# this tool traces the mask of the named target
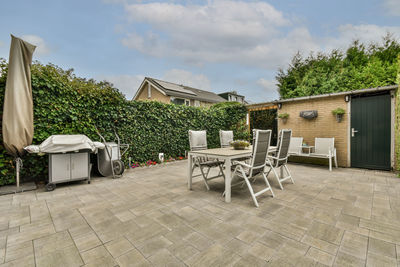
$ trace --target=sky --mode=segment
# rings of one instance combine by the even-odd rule
[[[280,67],[286,70],[292,57],[298,52],[305,56],[312,52],[327,52],[334,48],[345,49],[356,39],[366,42],[380,42],[389,31],[395,39],[400,40],[400,0],[298,0],[242,1],[224,0],[194,1],[100,0],[20,0],[0,1],[0,57],[8,59],[10,39],[10,33],[38,46],[32,58],[44,64],[51,63],[66,69],[74,68],[76,76],[112,82],[130,100],[145,77],[152,77],[219,93],[236,90],[252,103],[264,102],[279,98],[275,77]]]

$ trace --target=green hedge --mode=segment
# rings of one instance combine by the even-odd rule
[[[114,140],[114,129],[118,134],[122,141],[131,145],[129,150],[124,159],[127,164],[127,158],[131,156],[133,161],[142,162],[149,160],[157,160],[159,152],[163,152],[167,157],[174,157],[183,156],[189,148],[187,130],[192,129],[196,130],[206,129],[208,133],[208,143],[210,148],[219,146],[219,129],[233,129],[237,138],[248,139],[248,134],[244,121],[246,110],[244,106],[237,103],[224,103],[215,105],[210,108],[200,108],[165,104],[153,101],[139,102],[126,100],[122,94],[109,83],[83,79],[75,76],[72,70],[64,70],[51,64],[45,66],[35,62],[32,66],[32,81],[34,105],[34,135],[33,144],[39,144],[49,136],[55,134],[84,134],[93,140],[99,140],[95,130],[96,126],[107,140]],[[47,156],[27,155],[24,159],[24,166],[21,176],[27,179],[43,180],[47,178]],[[1,143],[0,148],[0,185],[14,182],[14,168],[12,162],[12,157],[8,156]],[[7,69],[7,62],[0,58],[0,103],[3,103]]]

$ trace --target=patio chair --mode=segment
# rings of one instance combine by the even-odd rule
[[[227,131],[221,130],[219,131],[220,139],[221,148],[226,148],[231,147],[231,145],[230,143],[232,142],[234,137],[233,132],[234,131]],[[243,158],[236,159],[236,161],[246,161],[251,157],[241,157]]]
[[[202,176],[203,179],[206,186],[207,190],[211,190],[209,186],[208,181],[216,178],[221,177],[225,178],[222,166],[223,166],[224,162],[216,159],[211,159],[204,157],[197,156],[193,158],[193,166],[191,171],[192,175],[197,166],[200,170],[201,174],[192,177]],[[205,130],[201,131],[197,131],[189,130],[189,136],[190,150],[193,151],[203,150],[207,149],[207,143],[206,132]],[[219,172],[218,175],[212,177],[208,177],[211,168],[219,168]]]
[[[270,190],[273,198],[274,194],[266,176],[264,172],[264,169],[266,165],[266,159],[268,154],[268,150],[271,138],[272,132],[271,130],[256,130],[253,144],[252,153],[250,164],[244,162],[238,161],[233,162],[236,166],[233,175],[238,175],[236,176],[245,180],[241,182],[231,186],[234,186],[246,183],[249,190],[254,203],[256,207],[260,207],[256,198],[256,197]],[[249,180],[262,173],[266,186],[266,187],[258,192],[254,192],[253,188]]]
[[[228,131],[220,130],[219,132],[221,148],[223,148],[230,147],[230,143],[232,142],[234,137],[233,132],[234,131]]]
[[[303,137],[291,137],[289,148],[289,155],[298,155],[302,153],[302,151]]]
[[[287,129],[282,129],[279,134],[278,145],[277,150],[275,155],[269,155],[267,158],[267,165],[269,168],[267,175],[272,171],[274,174],[280,186],[281,190],[283,190],[282,182],[289,179],[294,183],[294,181],[289,170],[287,166],[287,162],[289,154],[289,149],[291,138],[292,131]],[[284,177],[280,177],[277,172],[278,169],[280,169],[281,176],[283,176],[283,170],[285,170],[287,176]]]
[[[329,161],[329,170],[332,171],[332,159],[334,159],[335,166],[336,168],[338,167],[337,162],[336,149],[334,145],[334,138],[315,138],[315,143],[314,152],[310,153],[310,157],[327,158]]]

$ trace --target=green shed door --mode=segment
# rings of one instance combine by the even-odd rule
[[[384,170],[390,170],[391,168],[390,152],[391,140],[391,98],[389,93],[380,95],[352,97],[351,104],[351,127],[350,131],[351,139],[351,166],[353,167]]]

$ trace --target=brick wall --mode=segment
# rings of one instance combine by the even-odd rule
[[[317,99],[313,99],[301,101],[297,101],[282,103],[282,108],[278,110],[278,114],[284,113],[288,113],[289,117],[286,123],[283,123],[281,119],[278,119],[278,129],[292,129],[292,135],[295,137],[303,137],[305,142],[310,145],[314,145],[315,137],[335,137],[335,146],[337,150],[338,166],[348,167],[348,128],[349,112],[347,109],[347,104],[344,100],[344,96],[336,96],[334,97],[326,97]],[[300,111],[304,111],[307,110],[318,110],[318,117],[310,120],[302,118],[299,115]],[[337,122],[335,117],[331,111],[339,107],[343,108],[346,112],[341,122]],[[303,161],[318,162],[327,162],[327,160],[301,159],[298,156],[296,159]]]

